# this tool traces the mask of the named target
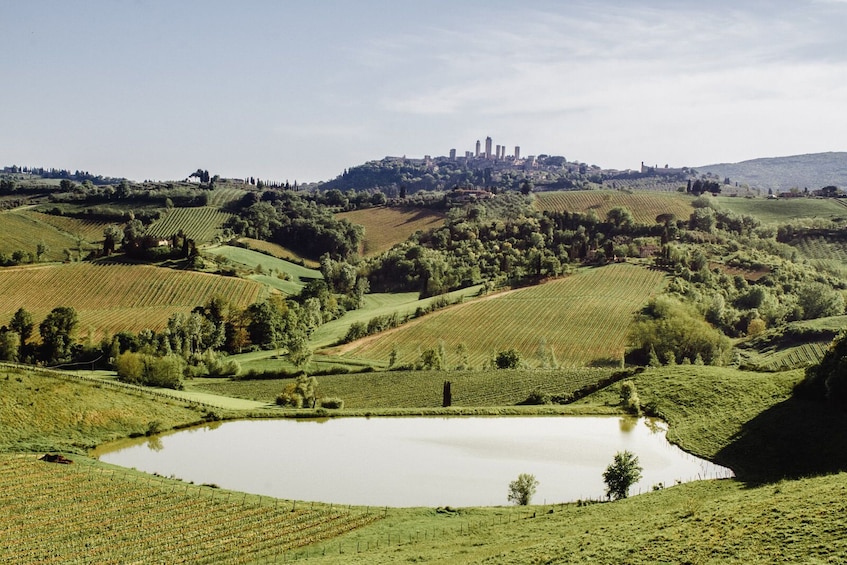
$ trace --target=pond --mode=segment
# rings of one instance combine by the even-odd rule
[[[603,472],[618,451],[628,450],[637,455],[644,470],[642,480],[631,488],[630,494],[645,492],[661,483],[667,486],[692,480],[732,477],[732,471],[695,457],[666,442],[666,426],[660,421],[627,417],[418,417],[414,418],[338,418],[322,420],[251,420],[226,422],[143,439],[102,446],[92,454],[109,463],[202,484],[215,484],[223,488],[281,498],[376,506],[478,506],[507,504],[508,485],[522,473],[534,474],[540,483],[532,502],[539,504],[604,498]]]

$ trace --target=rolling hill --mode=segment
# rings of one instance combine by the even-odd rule
[[[542,343],[551,350],[558,364],[565,366],[619,365],[624,352],[627,328],[634,312],[663,287],[664,273],[629,264],[614,264],[609,266],[581,271],[577,274],[533,287],[502,293],[440,311],[416,320],[399,328],[343,346],[338,351],[351,358],[363,358],[385,363],[396,348],[398,363],[414,363],[423,349],[436,348],[442,341],[448,353],[447,366],[459,364],[461,355],[467,354],[467,363],[478,368],[494,357],[498,351],[516,348],[533,366]],[[481,332],[469,331],[468,328],[488,328]]]
[[[695,169],[701,173],[712,173],[722,178],[729,177],[732,182],[746,183],[752,186],[782,192],[795,187],[801,190],[807,187],[811,190],[830,185],[847,188],[847,152],[826,152],[782,157],[760,158],[734,163],[724,163],[700,166]]]

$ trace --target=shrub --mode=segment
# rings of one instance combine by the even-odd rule
[[[552,404],[553,400],[551,394],[544,392],[539,389],[536,389],[531,392],[527,398],[522,404],[527,405],[547,405]]]
[[[320,399],[319,403],[318,403],[320,407],[330,409],[339,409],[339,410],[344,408],[344,400],[340,398],[336,397],[325,397]]]
[[[636,387],[634,382],[630,380],[626,380],[620,383],[620,391],[621,405],[629,412],[637,415],[641,413],[640,401]]]

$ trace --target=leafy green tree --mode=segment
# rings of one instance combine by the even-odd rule
[[[53,309],[41,323],[39,329],[42,340],[41,359],[49,363],[56,363],[70,359],[73,342],[73,335],[78,323],[78,319],[75,309],[71,307],[58,307]]]
[[[40,262],[43,258],[49,251],[49,247],[43,242],[38,242],[36,249],[36,259]]]
[[[20,346],[20,337],[18,333],[12,330],[4,328],[0,328],[0,360],[15,362],[19,360]]]
[[[630,331],[629,336],[642,363],[649,359],[651,350],[655,352],[654,362],[668,357],[668,352],[672,352],[677,360],[687,359],[693,362],[699,353],[705,363],[713,365],[722,365],[731,350],[731,342],[726,336],[706,322],[695,308],[666,295],[660,295],[649,302],[636,319]]]
[[[621,228],[632,225],[635,222],[631,212],[626,207],[616,207],[609,210],[606,217],[607,221],[612,224],[616,228]]]
[[[20,340],[20,350],[19,359],[24,359],[26,351],[26,342],[31,337],[34,327],[34,323],[32,315],[22,307],[16,311],[11,320],[9,325],[10,329],[18,333]]]
[[[509,487],[507,500],[517,505],[528,505],[536,491],[539,482],[533,474],[521,473],[515,481],[510,482]]]
[[[521,354],[515,349],[514,348],[507,350],[498,352],[494,360],[495,368],[502,369],[512,369],[519,368],[521,364]]]
[[[803,319],[812,319],[831,316],[835,316],[843,314],[845,309],[845,303],[844,298],[841,292],[826,285],[819,283],[810,283],[801,287],[798,292],[798,304],[802,310]]]
[[[603,474],[603,478],[606,485],[606,493],[607,497],[616,500],[627,498],[630,487],[639,480],[641,479],[643,469],[639,463],[638,457],[629,451],[617,452],[613,461],[606,469]]]

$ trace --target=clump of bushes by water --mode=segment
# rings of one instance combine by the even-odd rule
[[[319,407],[323,408],[332,409],[339,409],[339,410],[344,408],[344,400],[340,398],[336,397],[325,397],[320,399],[319,403]]]

